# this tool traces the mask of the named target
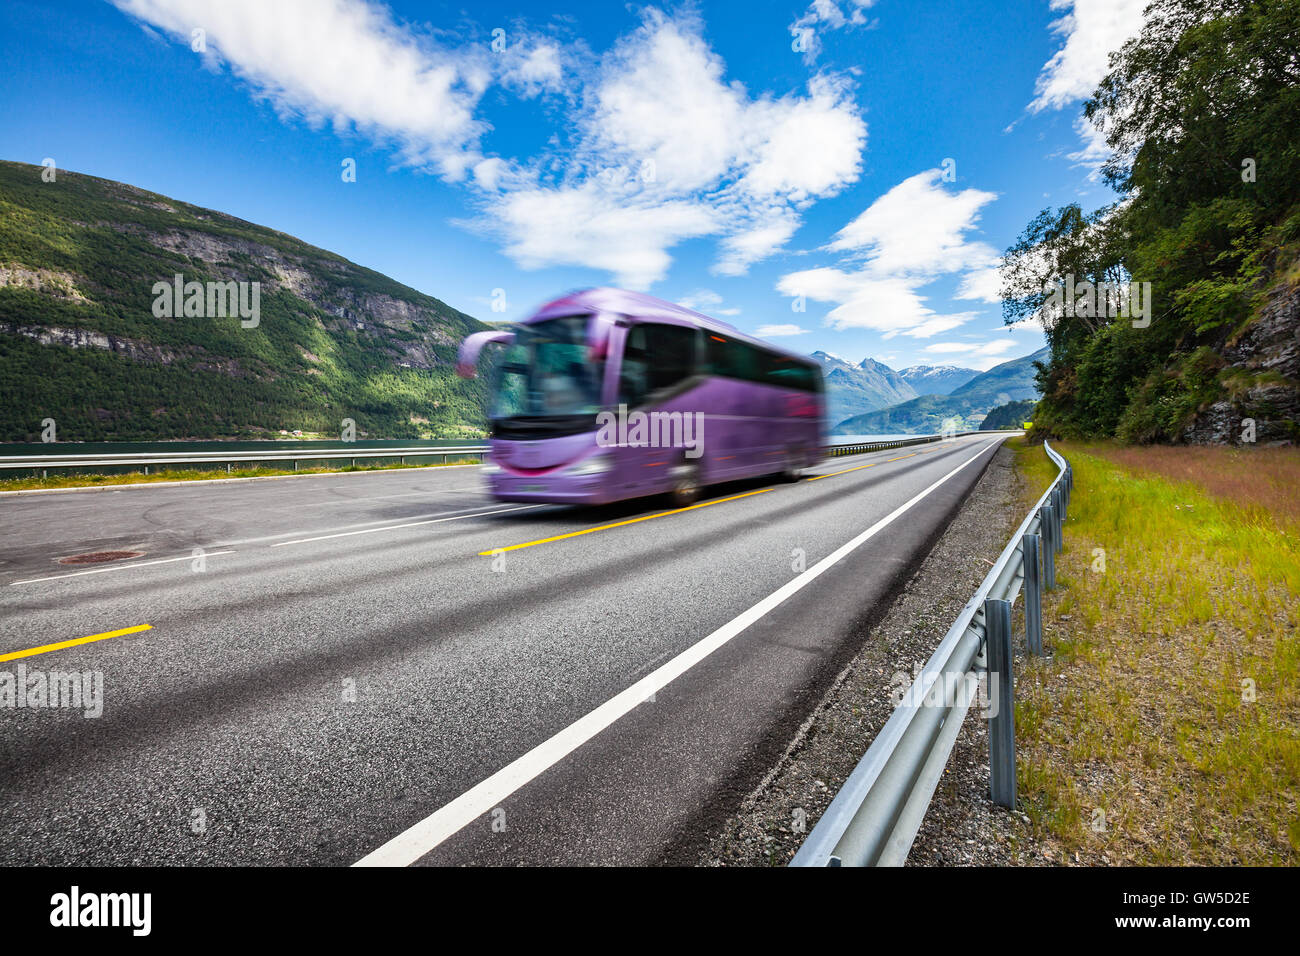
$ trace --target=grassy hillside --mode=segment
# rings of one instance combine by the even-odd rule
[[[995,407],[1017,400],[1037,399],[1035,380],[1037,370],[1034,363],[1046,358],[1048,350],[1044,349],[1033,354],[1004,363],[980,374],[947,396],[927,395],[878,411],[852,417],[839,423],[831,430],[837,434],[929,433],[940,431],[948,419],[960,419],[962,428],[978,427],[984,416]]]
[[[40,441],[43,418],[55,419],[59,441],[278,437],[281,429],[338,436],[343,418],[354,419],[358,435],[380,438],[456,437],[476,433],[483,424],[483,385],[458,379],[452,371],[458,341],[483,324],[418,291],[285,234],[119,183],[60,170],[53,183],[41,181],[42,167],[0,161],[0,441]],[[186,280],[260,282],[260,322],[256,328],[242,328],[239,318],[155,318],[153,285],[180,272]]]

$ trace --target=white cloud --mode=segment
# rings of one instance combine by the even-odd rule
[[[1096,183],[1100,178],[1102,165],[1110,158],[1111,151],[1106,141],[1105,133],[1081,114],[1076,119],[1074,125],[1082,144],[1080,149],[1067,155],[1076,166],[1089,168],[1088,180]]]
[[[734,276],[745,274],[751,264],[766,258],[783,246],[798,228],[798,217],[788,209],[778,208],[774,213],[774,218],[766,223],[757,225],[747,230],[734,233],[723,240],[720,255],[712,270],[719,275]]]
[[[720,307],[724,300],[722,296],[710,289],[700,289],[678,299],[677,303],[684,307],[712,315],[732,317],[740,314],[741,310],[735,307]]]
[[[514,88],[525,98],[534,98],[545,93],[559,92],[563,87],[564,72],[562,64],[562,53],[559,47],[552,42],[527,38],[512,47],[508,47],[501,55],[506,59],[501,76],[503,84]]]
[[[974,317],[975,313],[940,315],[925,305],[925,299],[918,293],[916,281],[902,278],[876,278],[864,271],[851,272],[836,268],[824,267],[784,275],[778,282],[777,288],[783,295],[794,297],[802,296],[815,301],[836,303],[826,317],[826,324],[837,330],[863,328],[881,332],[886,339],[902,334],[917,338],[926,338],[957,327]]]
[[[724,301],[721,295],[711,289],[699,289],[678,299],[677,304],[689,309],[701,311],[707,308],[719,305]]]
[[[868,208],[837,233],[826,249],[846,256],[839,267],[822,267],[786,274],[776,284],[781,294],[835,304],[826,317],[827,324],[836,329],[863,328],[880,332],[885,339],[902,334],[916,338],[929,338],[955,328],[975,317],[975,312],[941,314],[928,306],[921,290],[937,277],[971,270],[962,284],[977,288],[983,280],[982,273],[997,259],[995,251],[985,243],[970,240],[966,235],[978,225],[980,209],[997,195],[974,189],[950,191],[943,186],[941,170],[933,169],[908,178],[877,198]]]
[[[357,130],[370,137],[397,144],[409,162],[434,165],[447,179],[459,180],[478,157],[478,142],[488,127],[474,113],[491,74],[479,56],[448,50],[397,25],[386,9],[355,0],[334,0],[328,3],[297,0],[113,0],[120,9],[190,45],[193,30],[202,28],[209,58],[228,66],[285,115]]]
[[[812,0],[805,12],[790,25],[790,32],[800,44],[806,60],[810,62],[816,59],[821,47],[818,31],[822,29],[838,30],[843,28],[867,25],[866,10],[874,5],[875,0]]]
[[[976,300],[992,304],[1001,303],[1001,279],[998,260],[986,266],[974,269],[964,275],[954,297],[962,300]]]
[[[972,189],[950,192],[943,187],[941,170],[933,169],[908,178],[877,199],[861,214],[838,232],[828,247],[831,251],[862,252],[867,256],[873,271],[879,274],[927,274],[945,273],[983,264],[997,253],[984,243],[966,241],[965,233],[977,226],[980,208],[997,197],[995,193]]]
[[[925,347],[924,351],[934,353],[969,353],[973,355],[999,355],[1015,347],[1016,343],[1014,339],[1005,338],[995,340],[985,343],[969,343],[949,342],[935,343]]]
[[[455,48],[396,20],[386,7],[364,0],[113,0],[124,12],[188,45],[193,28],[202,27],[213,63],[226,65],[285,116],[351,130],[399,149],[405,162],[437,170],[446,180],[467,183],[479,213],[472,226],[495,237],[520,267],[589,266],[609,272],[622,284],[643,289],[664,276],[672,263],[671,248],[687,239],[714,235],[719,243],[715,272],[735,276],[781,249],[799,228],[801,212],[816,200],[834,195],[858,178],[867,129],[847,80],[818,73],[801,93],[751,95],[738,81],[727,79],[725,64],[704,39],[702,22],[691,12],[670,16],[650,7],[641,13],[641,23],[600,56],[578,41],[568,44],[515,27],[501,53],[477,35]],[[524,99],[554,94],[556,130],[539,154],[521,158],[493,155],[484,143],[492,129],[478,113],[483,95],[493,84]]]
[[[506,241],[506,251],[523,266],[592,265],[612,271],[620,284],[644,289],[665,275],[672,261],[669,249],[685,239],[714,234],[720,242],[714,272],[734,277],[784,247],[800,225],[799,211],[818,198],[833,195],[858,178],[867,129],[845,83],[820,75],[809,82],[807,96],[751,97],[739,83],[725,80],[725,64],[704,42],[701,25],[690,17],[672,18],[650,9],[639,28],[619,40],[588,78],[579,113],[573,120],[574,144],[561,152],[566,160],[556,178],[534,173],[532,180],[484,200],[487,221]],[[622,236],[612,228],[591,228],[572,217],[586,216],[628,230]],[[815,136],[818,149],[799,148]],[[549,218],[556,211],[571,218]]]
[[[638,30],[621,39],[604,63],[591,94],[595,109],[583,119],[586,148],[603,156],[634,157],[637,166],[646,161],[653,163],[656,180],[675,192],[691,192],[711,185],[738,165],[744,145],[744,123],[747,98],[742,88],[723,82],[725,64],[710,50],[696,28],[651,12]]]
[[[621,285],[643,289],[664,276],[671,262],[667,249],[680,240],[717,232],[715,217],[706,205],[686,200],[641,201],[634,197],[621,199],[592,180],[578,186],[555,189],[530,189],[503,195],[492,207],[506,241],[505,251],[524,270],[559,264],[593,267],[614,274]]]
[[[1065,38],[1064,44],[1045,64],[1036,83],[1036,95],[1030,107],[1035,112],[1051,108],[1060,108],[1089,97],[1108,70],[1108,55],[1118,50],[1126,40],[1138,34],[1144,24],[1143,11],[1149,0],[1051,0],[1051,9],[1067,12],[1052,24],[1051,30]]]
[[[756,101],[746,112],[747,134],[752,143],[750,164],[738,187],[743,192],[756,197],[782,196],[796,202],[836,193],[845,185],[856,181],[865,139],[865,126],[856,110],[847,107],[848,91],[844,85],[826,77],[814,77],[809,84],[809,96]]]
[[[1005,353],[1017,346],[1016,340],[1008,338],[1001,338],[982,343],[948,342],[935,343],[925,347],[924,351],[931,354],[952,355],[966,367],[984,371],[1006,361]]]
[[[794,324],[782,324],[780,325],[763,325],[759,327],[756,334],[760,337],[782,337],[806,334],[810,331]]]

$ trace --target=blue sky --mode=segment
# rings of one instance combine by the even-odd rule
[[[7,0],[0,15],[0,92],[7,107],[0,156],[116,179],[279,229],[398,279],[485,320],[516,318],[573,288],[608,284],[648,290],[805,351],[824,349],[855,361],[869,355],[891,365],[954,364],[985,368],[1042,346],[1040,330],[1002,326],[994,273],[998,256],[1040,208],[1078,201],[1090,209],[1114,198],[1095,176],[1100,144],[1080,123],[1080,104],[1104,70],[1105,55],[1141,26],[1140,1],[1116,0],[714,2],[680,5],[546,4],[257,0]],[[356,182],[341,176],[346,159],[355,160]]]

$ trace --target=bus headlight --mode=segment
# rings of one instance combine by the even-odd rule
[[[487,477],[495,475],[501,472],[500,466],[494,464],[489,461],[484,461],[480,468],[480,474]]]
[[[608,473],[613,467],[613,459],[606,453],[598,453],[565,470],[567,475],[574,476],[587,476]]]

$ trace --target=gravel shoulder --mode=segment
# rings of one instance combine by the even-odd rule
[[[900,675],[912,675],[914,665],[923,665],[989,570],[1023,516],[1024,483],[1014,468],[1013,452],[1004,446],[1000,449],[946,531],[910,579],[880,623],[866,634],[861,652],[841,674],[780,761],[702,852],[699,865],[718,866],[785,865],[790,859],[890,715]],[[994,865],[1059,862],[1056,852],[1032,839],[1027,818],[993,806],[988,799],[988,750],[984,725],[974,708],[964,724],[910,856],[908,865]]]

